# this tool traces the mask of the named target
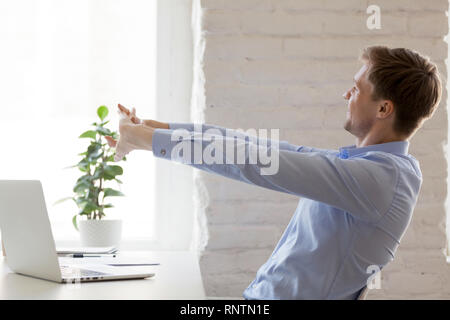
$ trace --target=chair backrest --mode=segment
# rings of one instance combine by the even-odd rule
[[[365,299],[367,295],[369,290],[366,284],[365,288],[364,286],[359,293],[358,297],[357,295],[357,300],[365,300]]]

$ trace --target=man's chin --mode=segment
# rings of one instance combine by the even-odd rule
[[[351,125],[350,121],[346,121],[344,124],[343,128],[350,133],[352,133],[351,130]]]

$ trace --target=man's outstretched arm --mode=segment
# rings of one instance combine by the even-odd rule
[[[234,140],[218,135],[205,136],[200,133],[193,132],[181,138],[175,138],[173,130],[156,129],[153,133],[152,140],[152,149],[156,157],[179,162],[190,165],[199,169],[258,186],[307,198],[322,202],[343,210],[363,220],[373,222],[379,219],[387,212],[394,196],[392,189],[384,187],[396,185],[399,175],[398,168],[392,159],[381,152],[374,152],[362,158],[342,159],[333,153],[315,152],[300,152],[261,146],[248,141],[238,139]],[[272,163],[251,162],[251,153],[256,154],[271,154]],[[234,162],[236,154],[244,154],[244,161]],[[202,155],[202,162],[195,158],[195,152]],[[213,141],[221,141],[215,145],[223,148],[211,148]],[[225,148],[227,143],[233,148],[229,149]],[[205,157],[210,159],[205,162]],[[213,157],[215,161],[210,161]]]

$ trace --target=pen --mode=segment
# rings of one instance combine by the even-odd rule
[[[116,254],[106,254],[102,255],[88,254],[80,254],[76,253],[78,254],[71,254],[67,255],[68,257],[77,258],[95,257],[116,257]]]

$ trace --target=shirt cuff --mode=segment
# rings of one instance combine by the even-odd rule
[[[194,129],[194,124],[192,123],[169,123],[169,129],[173,130],[180,129],[186,129],[188,131],[193,131]]]
[[[161,158],[169,160],[171,159],[171,154],[172,150],[179,141],[172,141],[172,136],[173,130],[167,129],[155,129],[152,138],[152,150],[155,157]]]

